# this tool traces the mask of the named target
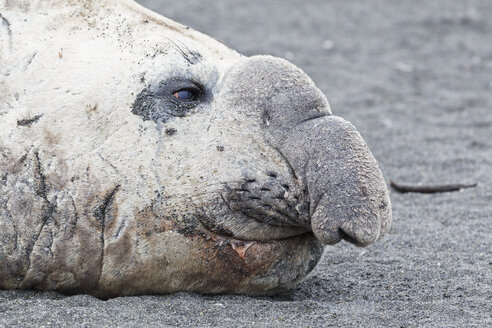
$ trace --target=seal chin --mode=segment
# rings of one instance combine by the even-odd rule
[[[266,241],[252,240],[248,241],[218,234],[210,231],[206,238],[213,246],[206,248],[216,250],[217,254],[208,263],[213,265],[213,270],[208,275],[208,281],[202,286],[195,286],[189,291],[196,291],[204,293],[220,293],[258,295],[272,295],[293,288],[313,270],[321,258],[324,246],[310,232],[286,238]],[[219,275],[221,271],[228,272],[228,277]],[[230,271],[239,272],[237,276]]]
[[[304,228],[268,224],[234,212],[235,216],[234,223],[243,220],[251,229],[251,224],[255,225],[258,229],[241,230],[235,228],[240,225],[225,227],[199,217],[202,227],[200,235],[192,237],[198,244],[203,245],[202,257],[206,257],[206,254],[215,254],[207,261],[207,278],[202,285],[192,285],[188,290],[203,293],[223,293],[257,295],[271,295],[294,287],[307,275],[312,271],[321,258],[324,247],[317,239],[313,233]]]
[[[198,216],[198,220],[205,231],[213,238],[220,242],[228,241],[235,247],[241,247],[253,242],[260,243],[274,242],[280,240],[285,240],[291,238],[295,238],[305,234],[312,234],[310,229],[296,226],[279,225],[262,222],[260,218],[254,218],[250,216],[243,215],[242,213],[235,212],[230,214],[234,219],[229,219],[225,222],[218,222],[204,217]],[[232,221],[236,224],[231,224]]]

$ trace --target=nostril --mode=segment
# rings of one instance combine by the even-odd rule
[[[368,246],[378,239],[380,232],[380,225],[375,222],[368,221],[364,220],[357,220],[354,222],[349,222],[343,223],[339,229],[339,231],[341,238],[357,246],[362,247]]]
[[[343,229],[339,228],[338,231],[340,238],[348,242],[359,246],[357,239],[356,239],[345,232]]]

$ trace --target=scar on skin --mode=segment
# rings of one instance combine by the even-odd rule
[[[12,32],[10,23],[0,12],[0,19],[1,25],[2,25],[6,28],[9,38],[9,48],[13,47],[12,46]]]
[[[166,135],[172,136],[173,135],[177,132],[177,130],[173,128],[167,128],[165,131]]]
[[[28,127],[32,125],[32,124],[37,122],[43,115],[41,114],[39,115],[37,115],[32,118],[22,119],[17,121],[17,125],[20,126],[26,126]]]

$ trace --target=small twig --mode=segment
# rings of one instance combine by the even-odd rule
[[[390,186],[398,192],[403,193],[413,192],[416,193],[434,193],[447,192],[458,191],[462,189],[469,188],[477,187],[477,183],[469,184],[458,184],[436,185],[404,185],[398,184],[393,181],[390,181]]]

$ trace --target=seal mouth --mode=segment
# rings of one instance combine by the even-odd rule
[[[258,247],[267,247],[272,244],[290,241],[300,238],[311,238],[314,236],[312,232],[309,231],[301,232],[298,234],[282,238],[278,238],[267,240],[259,240],[253,239],[249,240],[243,239],[238,238],[231,233],[230,232],[222,233],[207,228],[206,224],[200,220],[204,229],[206,232],[204,237],[208,240],[212,240],[220,247],[225,247],[229,246],[237,253],[240,258],[245,259],[246,254],[249,249],[254,245]]]
[[[197,216],[198,221],[206,233],[205,237],[221,242],[230,242],[233,247],[238,247],[245,246],[249,243],[270,243],[278,241],[284,241],[290,239],[296,238],[304,234],[312,234],[311,230],[296,226],[295,227],[277,224],[271,224],[263,222],[258,219],[254,219],[250,216],[246,216],[241,213],[236,213],[235,215],[244,219],[245,221],[254,222],[256,227],[261,227],[263,231],[259,233],[244,231],[239,231],[233,232],[232,229],[229,229],[206,218],[201,216]]]

